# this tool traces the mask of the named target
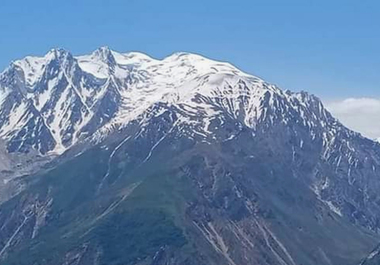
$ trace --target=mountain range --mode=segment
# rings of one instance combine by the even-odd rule
[[[103,46],[89,55],[75,56],[63,49],[53,49],[43,57],[28,57],[13,62],[0,75],[0,263],[7,265],[220,265],[378,265],[380,253],[380,144],[348,129],[327,111],[320,99],[311,94],[285,90],[240,70],[228,63],[211,60],[196,54],[176,53],[160,61],[141,53],[118,53]]]

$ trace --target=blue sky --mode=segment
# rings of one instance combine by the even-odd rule
[[[334,100],[352,97],[380,97],[380,1],[322,0],[317,1],[307,0],[261,0],[226,1],[220,0],[165,1],[151,0],[67,0],[63,1],[35,0],[2,0],[0,11],[0,68],[4,69],[12,60],[29,55],[42,55],[54,47],[63,47],[77,54],[88,53],[97,48],[106,45],[117,51],[140,51],[155,57],[161,58],[177,51],[186,51],[198,53],[216,59],[229,61],[245,71],[259,76],[284,88],[309,91],[325,99]]]

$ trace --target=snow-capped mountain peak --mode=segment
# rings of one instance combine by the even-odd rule
[[[11,211],[7,202],[0,212],[0,218],[5,225],[1,232],[4,247],[0,258],[18,264],[14,257],[21,255],[28,264],[27,246],[34,246],[39,239],[52,239],[46,245],[54,246],[56,236],[65,239],[52,262],[70,264],[79,260],[107,262],[101,258],[105,252],[98,233],[114,221],[128,228],[130,224],[119,218],[116,212],[127,212],[134,216],[128,205],[135,205],[136,195],[128,202],[134,189],[140,187],[153,192],[146,202],[150,202],[169,187],[171,191],[157,206],[160,214],[169,201],[174,201],[172,213],[189,225],[189,239],[205,235],[205,241],[188,241],[194,246],[201,242],[200,251],[208,241],[213,255],[199,255],[201,262],[209,262],[204,257],[217,257],[210,264],[318,264],[348,264],[348,253],[360,247],[354,257],[361,258],[370,252],[366,261],[378,257],[378,247],[370,253],[380,229],[380,198],[379,193],[380,145],[346,128],[331,115],[316,96],[303,92],[285,91],[259,78],[243,72],[231,64],[216,61],[191,53],[176,53],[163,59],[155,59],[139,52],[119,53],[103,47],[87,55],[74,56],[64,49],[54,49],[42,57],[29,57],[13,62],[0,76],[0,142],[3,146],[0,163],[5,178],[0,186],[0,199],[14,196],[11,202],[15,209]],[[175,261],[173,254],[177,249],[160,242],[152,253],[152,259],[138,259],[144,263],[180,263],[184,260],[182,254]],[[85,222],[67,238],[67,229],[74,219]],[[42,263],[50,247],[38,252]],[[113,234],[108,233],[103,245],[107,247]],[[151,219],[151,214],[136,217]],[[47,227],[57,228],[53,235]],[[78,234],[87,236],[77,242]],[[94,200],[100,207],[94,209]],[[107,216],[107,222],[99,221]],[[317,240],[320,248],[315,250]]]
[[[17,61],[1,75],[0,84],[0,137],[7,140],[9,151],[23,151],[34,149],[42,153],[53,152],[61,153],[82,139],[99,132],[103,135],[136,119],[153,106],[160,103],[172,105],[180,110],[183,122],[188,123],[203,135],[207,135],[209,123],[213,119],[226,115],[235,119],[251,129],[256,129],[258,124],[265,121],[272,123],[277,121],[285,123],[295,120],[311,128],[331,128],[336,122],[323,107],[321,101],[306,93],[293,93],[279,89],[257,77],[245,73],[229,63],[216,61],[195,54],[180,52],[159,60],[138,52],[120,53],[113,51],[107,47],[101,47],[89,55],[75,56],[63,49],[54,49],[42,57],[28,57]]]
[[[21,75],[21,81],[23,81],[27,87],[31,88],[43,77],[45,69],[51,68],[53,64],[63,67],[73,61],[74,59],[71,53],[61,48],[50,50],[46,55],[42,57],[28,56],[23,59],[14,61],[8,69],[4,72],[4,76],[8,70],[15,68]]]
[[[108,46],[103,46],[105,47],[101,47],[93,52],[92,55],[93,58],[97,58],[105,62],[109,62],[110,60],[114,60],[112,53],[113,53]]]

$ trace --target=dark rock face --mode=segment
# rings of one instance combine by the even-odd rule
[[[66,152],[37,171],[12,181],[23,185],[21,190],[0,205],[0,264],[67,265],[118,264],[153,265],[176,264],[199,265],[340,265],[377,264],[379,237],[380,145],[347,129],[327,112],[318,98],[304,92],[298,93],[285,92],[256,78],[248,76],[229,66],[217,64],[205,74],[197,71],[209,62],[193,55],[179,54],[158,63],[143,57],[133,65],[121,62],[121,56],[103,48],[91,55],[100,71],[91,73],[84,71],[88,58],[75,58],[63,50],[54,51],[38,85],[30,86],[17,67],[11,68],[2,76],[0,88],[13,88],[6,99],[14,98],[11,105],[7,100],[0,111],[0,128],[10,128],[11,113],[23,105],[21,125],[2,133],[9,151],[17,153],[35,151],[45,158],[60,145]],[[51,91],[50,96],[25,99],[28,88],[35,94]],[[166,91],[154,101],[147,100],[160,87]],[[168,71],[173,78],[164,87],[160,81]],[[133,54],[124,56],[122,60],[137,60]],[[148,62],[148,67],[142,68],[142,62]],[[199,59],[202,67],[196,64]]]

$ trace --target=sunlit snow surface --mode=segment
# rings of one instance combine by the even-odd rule
[[[11,138],[29,121],[39,115],[55,142],[55,147],[52,152],[61,153],[74,144],[86,133],[86,128],[97,116],[102,116],[96,121],[102,123],[93,136],[94,138],[103,136],[115,128],[124,126],[141,115],[153,105],[159,103],[173,105],[182,110],[182,116],[178,117],[180,123],[201,123],[201,129],[194,130],[194,133],[206,137],[209,133],[210,121],[222,112],[234,118],[242,119],[245,125],[254,129],[258,122],[268,116],[269,107],[276,109],[276,114],[285,124],[293,118],[288,114],[292,111],[297,112],[301,118],[300,122],[309,127],[326,126],[327,113],[320,102],[316,100],[318,116],[310,116],[309,106],[314,97],[303,93],[292,93],[278,88],[265,82],[259,78],[245,73],[228,63],[211,60],[195,54],[185,53],[176,53],[159,61],[139,52],[119,53],[103,47],[88,55],[74,57],[67,51],[60,49],[53,50],[43,57],[27,57],[14,63],[0,75],[0,105],[4,121],[0,126],[0,137]],[[4,112],[5,103],[10,96],[10,91],[16,91],[20,102],[13,104],[9,112]],[[111,106],[114,102],[117,106],[115,113],[105,114],[99,106]],[[325,141],[334,136],[334,127],[324,135]],[[20,79],[15,79],[15,74]],[[273,115],[268,119],[274,119]]]
[[[251,78],[230,64],[210,60],[197,55],[184,53],[177,53],[162,60],[157,60],[141,53],[133,52],[124,54],[115,52],[105,47],[97,50],[89,55],[74,57],[63,49],[53,50],[43,57],[28,57],[14,62],[2,75],[5,78],[12,75],[11,71],[15,70],[22,78],[17,86],[22,88],[23,98],[31,100],[35,109],[39,111],[56,142],[56,147],[54,151],[60,153],[70,146],[64,146],[62,139],[69,124],[74,122],[76,131],[81,130],[93,118],[97,103],[103,99],[111,88],[116,89],[122,100],[118,112],[114,117],[105,127],[113,128],[115,124],[122,125],[135,118],[156,102],[178,103],[182,101],[191,104],[191,98],[197,93],[208,94],[212,93],[212,86],[222,85],[223,80],[230,77],[232,83],[237,77]],[[10,111],[10,118],[1,126],[1,136],[11,136],[28,121],[26,113],[30,111],[29,106],[22,99],[20,104],[15,104]],[[2,84],[0,91],[0,104],[3,105],[7,98],[11,89],[7,84]],[[76,102],[80,102],[82,106],[80,118],[73,121],[72,117]],[[78,135],[76,135],[70,145],[74,144]]]

